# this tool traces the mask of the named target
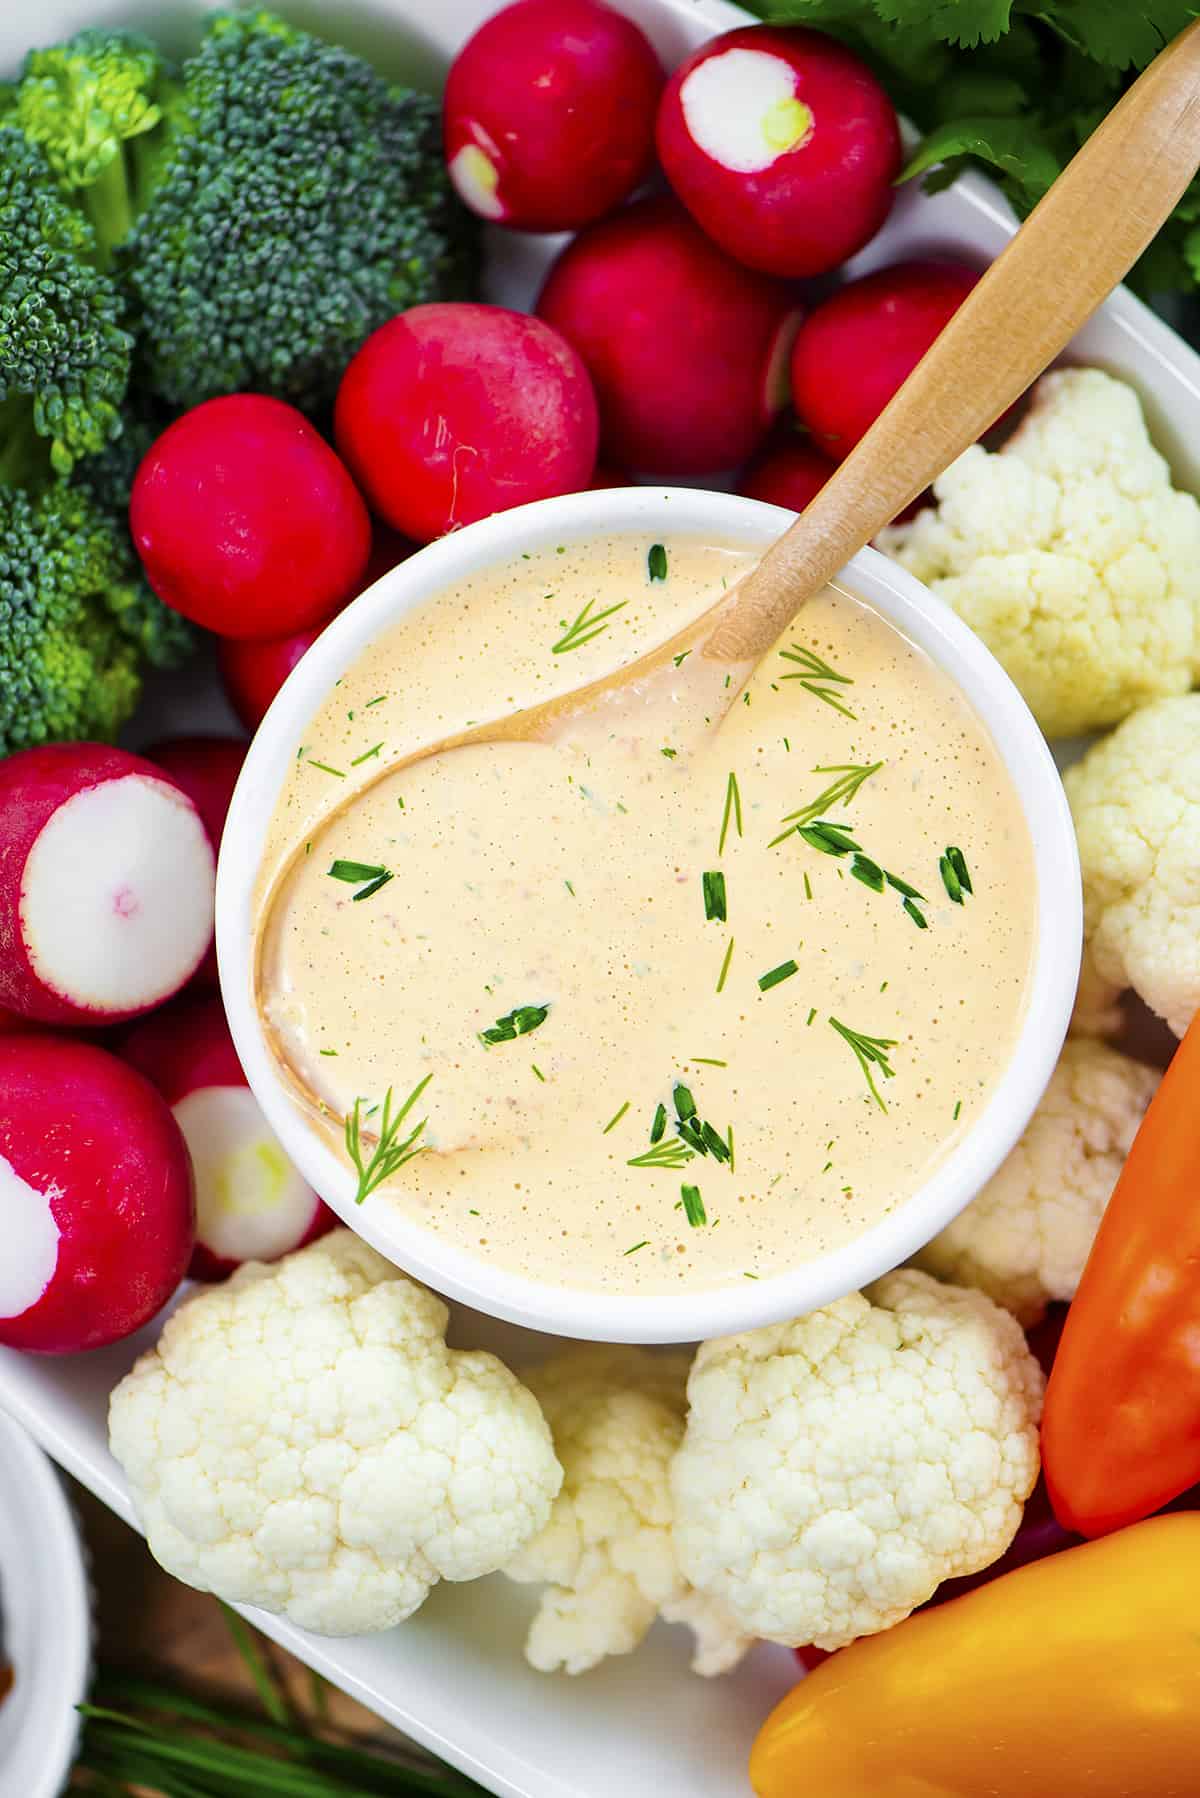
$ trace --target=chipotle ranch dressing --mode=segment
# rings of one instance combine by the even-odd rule
[[[669,1292],[767,1276],[854,1239],[913,1193],[975,1120],[1009,1061],[1023,1015],[1035,943],[1035,873],[1020,803],[989,737],[952,681],[870,607],[833,588],[808,604],[715,732],[704,723],[704,684],[672,669],[635,696],[569,724],[555,743],[475,745],[387,774],[388,763],[466,727],[575,689],[624,664],[700,615],[755,557],[689,538],[666,539],[667,578],[650,580],[647,539],[623,537],[533,553],[476,576],[404,617],[344,674],[306,731],[271,824],[259,882],[259,1007],[298,1096],[335,1133],[358,1097],[364,1111],[432,1076],[404,1128],[426,1117],[422,1151],[368,1197],[527,1277],[608,1292]],[[817,812],[853,840],[865,862],[823,851],[784,823],[852,770],[878,764],[849,798]],[[962,849],[974,891],[953,904],[938,864],[948,845]],[[588,642],[553,653],[589,602],[592,615],[620,605]],[[331,877],[335,861],[388,869],[393,878],[357,900],[369,881]],[[515,1011],[526,1024],[544,1007],[544,1022],[490,1047],[479,1036]],[[872,890],[872,864],[919,891],[919,926],[898,887]],[[892,1040],[868,1069],[832,1019],[856,1037]],[[706,918],[705,874],[723,876],[725,918]],[[667,1116],[655,1155],[677,1165],[643,1166],[660,1103]],[[812,652],[841,679],[816,674],[796,653]],[[720,881],[709,880],[706,909],[720,912]],[[711,1151],[682,1161],[697,1133]],[[690,1093],[696,1117],[679,1133]]]

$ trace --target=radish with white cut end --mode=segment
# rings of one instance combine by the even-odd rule
[[[82,743],[34,747],[0,761],[0,1003],[25,1017],[56,1025],[97,1026],[132,1018],[161,1004],[186,984],[202,961],[212,940],[215,861],[198,809],[176,783],[150,761],[109,746]]]
[[[121,1046],[124,1057],[153,1083],[169,1105],[191,1152],[196,1188],[196,1243],[189,1270],[191,1277],[207,1281],[223,1279],[245,1260],[273,1261],[327,1232],[338,1222],[291,1163],[271,1130],[244,1077],[219,998],[184,1001],[134,1026]]]
[[[655,116],[664,76],[655,53],[637,24],[598,0],[516,0],[487,19],[458,55],[447,78],[443,110],[446,158],[450,177],[464,203],[487,220],[524,230],[541,232],[574,229],[603,215],[623,201],[647,173],[653,156]]]
[[[34,1352],[67,1353],[104,1346],[129,1335],[151,1319],[169,1299],[186,1271],[193,1244],[194,1220],[191,1165],[183,1136],[164,1101],[147,1080],[116,1057],[89,1044],[50,1035],[0,1037],[0,1339],[0,1344]]]
[[[890,209],[901,156],[899,127],[892,102],[866,65],[834,39],[807,28],[758,25],[734,30],[710,41],[676,71],[663,94],[657,121],[658,152],[669,183],[706,233],[744,265],[780,276],[805,277],[827,272],[862,248],[882,225]]]
[[[536,311],[575,347],[592,377],[600,409],[603,454],[627,467],[659,476],[709,474],[734,468],[753,453],[786,400],[789,349],[802,315],[786,286],[743,268],[711,243],[680,207],[666,196],[640,200],[578,234],[552,266]]]

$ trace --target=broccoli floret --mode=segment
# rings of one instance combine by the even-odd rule
[[[126,572],[119,539],[110,521],[85,490],[65,481],[54,481],[37,491],[0,485],[0,756],[41,742],[85,738],[112,739],[135,707],[140,691],[137,649],[116,624],[114,601]]]
[[[161,601],[146,580],[128,528],[128,508],[133,479],[142,458],[167,421],[137,414],[127,408],[121,433],[101,452],[78,464],[75,478],[109,519],[116,542],[113,561],[114,579],[103,599],[123,635],[135,643],[143,660],[154,669],[173,669],[183,666],[197,650],[201,636],[196,626]]]
[[[178,127],[163,156],[157,184],[122,253],[140,320],[141,353],[150,387],[173,406],[189,406],[219,394],[248,388],[277,395],[314,412],[327,403],[348,360],[369,333],[406,306],[469,291],[477,249],[476,223],[457,202],[445,172],[437,101],[390,85],[359,58],[262,13],[216,16],[198,54],[185,65],[182,107],[189,128]]]
[[[6,119],[43,150],[61,189],[78,204],[94,229],[97,259],[105,266],[148,198],[170,131],[179,89],[157,47],[137,33],[89,27],[59,46],[29,52],[20,80],[6,93]]]
[[[14,126],[0,126],[0,476],[12,479],[11,465],[26,455],[30,431],[47,439],[54,468],[67,473],[78,456],[99,450],[120,428],[119,409],[128,381],[133,340],[122,325],[122,301],[114,282],[96,266],[96,244],[91,225],[61,196],[43,151]]]

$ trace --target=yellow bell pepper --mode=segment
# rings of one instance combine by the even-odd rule
[[[891,1631],[857,1641],[811,1672],[768,1718],[751,1752],[750,1779],[758,1798],[1195,1798],[1200,1791],[1200,1513],[1179,1513],[1150,1520],[1012,1572],[943,1606],[919,1613]]]

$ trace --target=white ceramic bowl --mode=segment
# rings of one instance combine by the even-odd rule
[[[354,1204],[355,1181],[347,1165],[316,1135],[277,1072],[252,996],[252,894],[266,826],[309,719],[339,676],[398,616],[470,574],[529,548],[627,531],[648,534],[710,533],[714,539],[763,548],[787,526],[792,514],[733,494],[645,487],[589,492],[514,509],[441,539],[390,572],[335,620],[289,678],[252,743],[228,814],[217,882],[217,944],[226,1010],[246,1075],[278,1137],[310,1182],[341,1218],[394,1263],[452,1298],[514,1322],[565,1336],[646,1343],[682,1341],[730,1333],[811,1310],[862,1285],[903,1261],[955,1216],[992,1173],[1024,1128],[1055,1064],[1071,1011],[1080,955],[1081,907],[1075,839],[1063,790],[1049,751],[1022,698],[981,642],[913,577],[869,548],[845,570],[845,581],[955,679],[990,732],[1020,797],[1034,846],[1038,883],[1038,945],[1027,1014],[1008,1069],[976,1125],[929,1181],[893,1213],[854,1242],[767,1279],[671,1296],[620,1296],[552,1285],[513,1274],[423,1228],[379,1196],[361,1206]]]
[[[15,1422],[0,1411],[0,1604],[5,1652],[15,1672],[14,1688],[0,1704],[0,1798],[58,1798],[73,1760],[79,1724],[75,1708],[85,1697],[90,1665],[90,1611],[87,1579],[79,1533],[58,1475],[45,1455]]]

